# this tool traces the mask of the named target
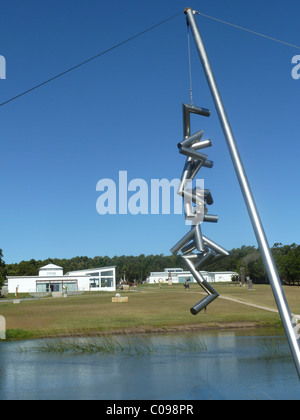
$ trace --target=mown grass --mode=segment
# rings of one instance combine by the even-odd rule
[[[106,332],[119,332],[124,331],[149,333],[158,330],[163,331],[176,326],[191,327],[195,329],[216,328],[234,323],[241,324],[249,322],[257,326],[280,326],[281,322],[278,314],[251,307],[222,299],[218,299],[208,307],[206,314],[203,312],[196,316],[190,314],[189,308],[204,297],[198,284],[192,284],[190,291],[185,291],[182,285],[164,286],[160,287],[156,286],[142,288],[138,291],[132,291],[120,294],[130,297],[128,303],[112,303],[112,297],[116,293],[99,293],[68,297],[67,299],[46,299],[23,301],[18,305],[0,300],[0,314],[6,318],[7,339],[19,339],[53,337],[68,335],[88,335],[96,335]],[[262,306],[276,307],[270,286],[256,285],[254,291],[250,291],[246,288],[235,287],[223,285],[216,285],[216,289],[221,295],[235,298],[245,302],[255,303]],[[294,313],[300,313],[300,287],[285,287],[287,298]]]

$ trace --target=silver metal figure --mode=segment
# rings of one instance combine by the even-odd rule
[[[183,197],[185,201],[184,207],[186,220],[192,223],[192,229],[170,250],[175,255],[180,252],[183,259],[188,269],[193,275],[197,282],[208,295],[203,299],[191,308],[191,313],[196,316],[201,310],[206,309],[208,305],[216,299],[219,295],[213,288],[204,278],[199,270],[202,265],[211,263],[220,258],[229,255],[228,251],[202,235],[201,223],[204,222],[218,223],[218,216],[207,214],[207,206],[213,204],[213,199],[210,190],[198,188],[188,188],[188,184],[193,181],[199,171],[202,167],[213,168],[213,162],[209,161],[207,155],[198,151],[212,146],[211,140],[202,140],[204,132],[201,130],[192,135],[191,133],[190,114],[193,113],[201,116],[210,117],[210,111],[206,109],[197,107],[190,105],[183,104],[183,116],[184,138],[178,145],[180,154],[187,156],[178,192]]]

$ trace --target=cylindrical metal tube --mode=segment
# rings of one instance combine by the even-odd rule
[[[211,112],[207,109],[196,107],[192,105],[183,104],[182,109],[183,107],[183,118],[184,134],[184,138],[189,136],[191,135],[190,124],[190,114],[192,113],[208,117],[211,115]]]
[[[203,167],[209,168],[213,168],[214,164],[214,162],[207,159],[203,164]]]
[[[213,162],[209,160],[195,160],[189,157],[188,157],[185,164],[182,175],[178,190],[178,195],[183,195],[183,193],[187,186],[187,184],[193,180],[202,166],[209,167],[207,168],[212,168],[213,166]]]
[[[178,254],[181,250],[184,247],[192,240],[194,236],[194,232],[192,228],[171,250],[171,253],[174,254]]]
[[[206,247],[205,247],[202,235],[201,227],[199,223],[196,227],[195,225],[194,231],[195,235],[194,236],[195,243],[198,251],[203,252],[206,250]]]
[[[204,220],[202,221],[212,223],[217,223],[219,218],[218,217],[217,215],[211,215],[207,214],[204,216]]]
[[[193,207],[191,202],[187,202],[185,203],[184,204],[184,208],[185,216],[186,220],[193,220],[195,217],[195,213],[193,211]]]
[[[199,270],[198,269],[204,264],[207,264],[213,260],[216,256],[216,254],[212,251],[210,250],[205,254],[199,257],[198,256],[199,260],[195,265],[195,269]]]
[[[185,202],[185,203],[189,203],[192,202],[195,204],[204,208],[205,204],[204,195],[196,194],[194,190],[190,189],[185,189],[182,195],[184,196]]]
[[[205,308],[213,301],[219,296],[217,295],[209,295],[203,299],[191,308],[190,311],[192,315],[196,315],[202,310]]]
[[[226,256],[230,256],[230,253],[225,249],[210,239],[204,236],[203,235],[204,244],[208,247],[215,251],[215,252],[219,254],[219,253],[222,254]]]
[[[205,131],[201,130],[200,131],[189,137],[186,137],[182,142],[178,143],[178,148],[185,147],[189,147],[194,143],[200,141]]]
[[[187,245],[183,247],[181,251],[183,255],[188,254],[195,250],[197,247],[196,243],[193,241]]]
[[[223,259],[227,257],[228,257],[228,255],[221,254],[217,254],[212,261],[212,263],[218,262]],[[231,255],[229,252],[229,257]]]
[[[199,285],[210,295],[215,295],[218,297],[219,295],[213,288],[205,279],[199,271],[197,271],[192,261],[191,261],[187,258],[184,257],[186,256],[182,256],[189,270]]]
[[[180,183],[178,190],[178,194],[181,196],[191,178],[193,164],[193,160],[191,158],[187,158],[186,161],[183,171]]]
[[[205,198],[204,199],[207,205],[212,205],[213,203],[213,199],[210,190],[206,189],[203,189],[199,187],[196,187],[192,189],[192,193],[201,199]]]
[[[193,143],[190,147],[193,150],[198,150],[210,147],[212,146],[212,144],[211,140],[207,139],[208,140],[205,140]]]
[[[213,204],[213,200],[210,190],[206,190],[208,189],[204,190],[205,192],[204,191],[205,198],[207,205],[211,205]]]
[[[195,260],[199,258],[198,255],[200,254],[191,253],[189,254],[184,255],[185,259]]]
[[[190,148],[186,147],[181,147],[180,149],[180,153],[187,156],[192,158],[196,160],[202,160],[204,163],[206,159],[207,161],[208,156],[199,152],[196,151]]]
[[[197,160],[196,161],[192,159],[192,167],[190,176],[190,180],[193,180],[199,171],[206,161],[200,160],[201,161]],[[189,159],[191,159],[190,157]]]
[[[186,8],[185,12],[189,24],[191,28],[198,52],[216,108],[235,170],[250,218],[257,240],[275,299],[282,321],[292,354],[299,378],[300,380],[300,355],[299,340],[294,331],[294,326],[292,322],[292,317],[285,296],[275,263],[270,249],[256,205],[234,137],[214,76],[210,64],[204,45],[191,8]]]

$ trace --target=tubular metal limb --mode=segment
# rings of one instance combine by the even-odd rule
[[[204,132],[201,130],[191,135],[190,113],[206,117],[210,117],[210,111],[204,108],[183,104],[183,127],[184,137],[182,141],[178,143],[179,152],[187,157],[183,171],[178,193],[184,198],[185,220],[193,225],[190,230],[170,251],[176,255],[180,253],[187,267],[199,285],[208,295],[203,299],[191,308],[191,314],[196,315],[216,299],[219,295],[205,279],[199,270],[203,264],[209,264],[222,257],[228,256],[229,252],[211,240],[202,235],[201,222],[218,223],[218,216],[208,214],[207,206],[214,204],[210,190],[198,187],[192,188],[187,187],[194,179],[199,171],[202,167],[213,168],[213,162],[208,160],[208,156],[198,151],[212,146],[211,140],[202,140]],[[197,250],[198,254],[193,253]]]

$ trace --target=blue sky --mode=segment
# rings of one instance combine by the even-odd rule
[[[15,0],[1,3],[0,28],[0,54],[6,58],[8,78],[0,81],[0,103],[181,11],[181,16],[80,68],[0,108],[1,133],[0,176],[1,183],[0,242],[7,263],[30,259],[67,258],[78,256],[160,254],[169,255],[170,249],[187,231],[183,215],[99,215],[96,210],[97,182],[104,178],[118,180],[119,171],[128,171],[128,179],[140,178],[146,180],[180,178],[185,159],[178,153],[177,144],[182,138],[181,103],[189,101],[189,78],[186,25],[183,10],[189,6],[203,13],[300,46],[299,23],[300,4],[296,1],[218,0],[209,2],[172,0],[131,1],[71,0]],[[197,19],[270,245],[279,242],[286,244],[299,243],[300,230],[297,216],[299,212],[299,103],[300,81],[291,78],[292,56],[300,54],[298,49],[271,41],[199,16]],[[204,179],[214,198],[210,212],[219,215],[219,224],[203,225],[203,233],[227,249],[257,244],[197,54],[192,43],[192,73],[195,105],[212,109],[211,119],[192,118],[192,131],[204,130],[206,137],[211,138],[214,146],[206,151],[215,164],[212,170],[204,169],[198,176]]]

